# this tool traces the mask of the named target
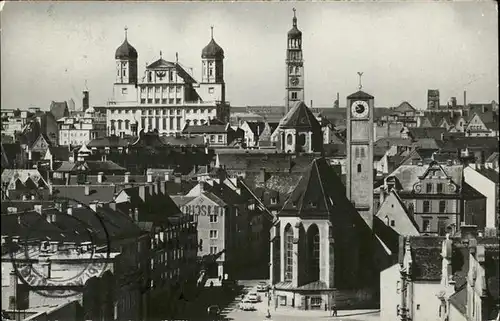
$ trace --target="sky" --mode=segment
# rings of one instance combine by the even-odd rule
[[[345,106],[346,96],[358,90],[358,72],[363,72],[363,90],[373,95],[377,107],[391,107],[407,101],[417,108],[425,108],[427,89],[440,89],[442,105],[454,95],[461,104],[466,89],[468,102],[485,102],[498,101],[498,15],[496,2],[336,2],[114,2],[101,2],[10,2],[5,4],[1,13],[1,107],[24,109],[33,106],[48,109],[51,101],[75,100],[76,106],[81,106],[82,91],[86,82],[90,93],[91,105],[104,105],[111,96],[115,73],[114,51],[124,40],[124,28],[128,26],[128,40],[139,52],[139,74],[141,79],[146,65],[158,59],[161,51],[164,59],[174,61],[177,51],[181,65],[191,68],[195,79],[201,80],[201,51],[210,40],[210,26],[214,26],[214,38],[225,51],[224,63],[227,100],[234,106],[261,105],[284,105],[286,68],[285,62],[287,33],[292,26],[293,8],[297,10],[298,26],[303,35],[305,98],[308,105],[313,100],[313,107],[331,107],[338,91],[341,106]]]

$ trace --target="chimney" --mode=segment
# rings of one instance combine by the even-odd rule
[[[466,98],[466,93],[465,89],[463,95],[464,103],[463,101],[464,107],[465,108],[467,103]]]
[[[381,189],[380,187],[379,198],[379,208],[382,205],[385,200],[385,192],[382,187]]]
[[[24,193],[22,196],[22,200],[25,201],[27,200],[27,197]]]
[[[266,180],[266,170],[263,168],[261,168],[259,173],[259,177],[258,180],[260,183],[264,183]]]
[[[146,187],[143,185],[142,185],[138,187],[139,189],[139,195],[141,199],[141,200],[145,201],[146,195]]]
[[[46,260],[41,262],[43,273],[45,278],[47,279],[51,278],[51,262],[48,260]]]
[[[238,195],[241,195],[241,189],[240,188],[236,188],[235,191]]]
[[[181,176],[180,175],[176,175],[175,178],[175,183],[180,184],[181,182]]]
[[[124,138],[124,132],[120,132],[120,138]]]
[[[85,196],[89,196],[90,194],[90,185],[91,184],[87,183],[85,185],[85,192],[84,190]]]
[[[98,183],[102,183],[102,181],[104,173],[103,172],[99,172],[98,175]]]
[[[152,172],[149,171],[146,173],[147,177],[147,183],[151,183],[153,181],[153,177]]]
[[[124,183],[129,183],[129,180],[130,172],[126,172],[124,175]]]
[[[458,107],[457,106],[457,101],[456,97],[451,97],[451,106],[454,108]]]
[[[312,110],[313,106],[313,100],[310,100],[310,107]]]
[[[170,179],[170,173],[169,172],[165,172],[164,177],[165,181],[169,181]]]
[[[72,207],[68,207],[67,210],[67,214],[71,216],[72,214],[73,216]]]
[[[17,207],[8,207],[7,210],[7,212],[13,214],[17,213]]]
[[[89,92],[88,90],[84,90],[83,92],[82,109],[85,112],[89,107]]]
[[[42,204],[38,204],[34,205],[34,211],[40,214],[42,214]]]
[[[35,200],[35,195],[32,195],[31,198],[31,200]]]

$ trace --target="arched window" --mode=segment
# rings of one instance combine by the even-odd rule
[[[361,173],[362,170],[361,165],[362,164],[358,164],[357,167],[357,172],[360,173]]]
[[[309,227],[307,234],[307,241],[309,257],[308,264],[308,273],[309,282],[311,282],[319,280],[320,262],[320,237],[318,227],[314,224]]]
[[[300,71],[299,67],[296,66],[295,69],[295,73],[296,75],[300,75]]]
[[[287,144],[290,145],[293,143],[293,136],[292,134],[288,134],[287,137]]]
[[[293,231],[292,226],[288,225],[285,227],[284,236],[284,250],[285,272],[284,281],[292,281],[293,275]]]

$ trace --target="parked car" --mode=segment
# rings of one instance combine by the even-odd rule
[[[257,291],[260,292],[267,292],[270,288],[270,286],[265,282],[259,282],[258,286],[257,287]]]
[[[247,299],[251,301],[249,302],[256,303],[260,301],[260,296],[255,292],[251,292],[247,295]]]
[[[252,303],[248,298],[243,299],[239,305],[239,308],[244,311],[255,311],[256,309],[254,305]]]
[[[220,309],[218,305],[212,305],[208,307],[207,311],[209,315],[209,316],[214,317],[218,317],[220,314]]]

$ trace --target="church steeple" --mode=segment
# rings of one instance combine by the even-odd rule
[[[297,23],[296,8],[293,9],[292,29],[288,32],[287,37],[286,76],[286,92],[285,105],[286,111],[287,113],[296,101],[304,101],[304,83],[302,45],[302,32],[297,27]]]

